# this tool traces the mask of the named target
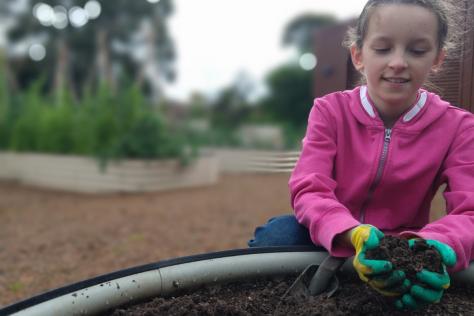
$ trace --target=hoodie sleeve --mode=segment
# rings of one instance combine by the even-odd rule
[[[413,234],[426,239],[435,239],[451,246],[457,255],[457,264],[450,270],[454,272],[465,269],[473,259],[474,253],[474,116],[470,116],[469,125],[461,124],[459,133],[453,142],[443,165],[441,180],[447,184],[444,194],[446,205],[447,215],[438,220],[427,225],[417,233]]]
[[[328,105],[326,99],[316,99],[309,115],[307,131],[302,143],[302,151],[289,181],[291,204],[295,212],[295,216],[300,223],[309,229],[310,235],[313,242],[324,247],[334,256],[349,256],[353,254],[353,249],[345,248],[332,242],[336,235],[354,227],[360,224],[351,214],[349,210],[339,202],[335,194],[336,182],[333,177],[334,160],[337,150],[335,121],[330,121],[327,109]]]

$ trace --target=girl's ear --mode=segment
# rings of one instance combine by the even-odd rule
[[[441,49],[433,63],[433,65],[430,69],[434,72],[438,72],[440,70],[441,66],[444,61],[446,57],[446,51],[445,49]]]
[[[364,64],[363,66],[362,51],[354,44],[350,46],[351,59],[353,64],[356,70],[360,71],[358,72],[363,72]]]

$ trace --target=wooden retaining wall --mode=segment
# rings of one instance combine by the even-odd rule
[[[92,193],[121,192],[140,192],[164,190],[212,184],[217,183],[218,169],[218,160],[214,157],[202,157],[194,161],[188,166],[181,166],[177,160],[144,161],[140,160],[128,160],[120,162],[109,162],[103,171],[96,159],[83,157],[39,154],[7,153],[0,153],[0,178],[38,186],[69,191]]]
[[[206,148],[201,151],[207,154],[214,156],[219,160],[219,170],[223,172],[234,173],[249,172],[272,173],[291,173],[299,157],[300,151],[272,151],[254,150],[211,148]]]

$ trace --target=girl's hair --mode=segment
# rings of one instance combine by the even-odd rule
[[[375,8],[382,5],[401,4],[415,5],[423,7],[431,11],[436,15],[438,22],[438,49],[452,50],[456,45],[458,36],[464,32],[455,29],[457,29],[459,25],[464,25],[464,21],[458,21],[459,18],[463,16],[450,1],[444,0],[369,0],[364,7],[360,15],[355,27],[349,29],[344,44],[347,48],[355,44],[361,50],[367,32],[370,18]]]

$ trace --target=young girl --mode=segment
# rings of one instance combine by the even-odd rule
[[[465,269],[474,255],[474,115],[442,100],[437,95],[422,89],[429,74],[438,71],[445,57],[451,31],[445,1],[427,0],[369,0],[365,6],[354,29],[349,33],[351,42],[350,49],[353,64],[365,79],[366,84],[349,91],[338,92],[316,99],[309,115],[307,131],[303,143],[301,155],[289,181],[291,201],[296,216],[287,215],[271,219],[265,226],[257,228],[254,239],[248,242],[250,246],[312,244],[324,246],[333,256],[348,257],[355,253],[354,266],[361,279],[383,294],[397,296],[396,306],[414,308],[423,304],[439,301],[450,280],[446,268],[453,272]],[[365,251],[377,246],[384,234],[397,235],[409,239],[410,247],[419,238],[424,239],[438,250],[443,262],[444,273],[424,270],[416,276],[425,286],[410,284],[403,271],[394,271],[390,261],[365,260]],[[447,184],[444,194],[448,215],[429,224],[430,203],[441,184]]]

